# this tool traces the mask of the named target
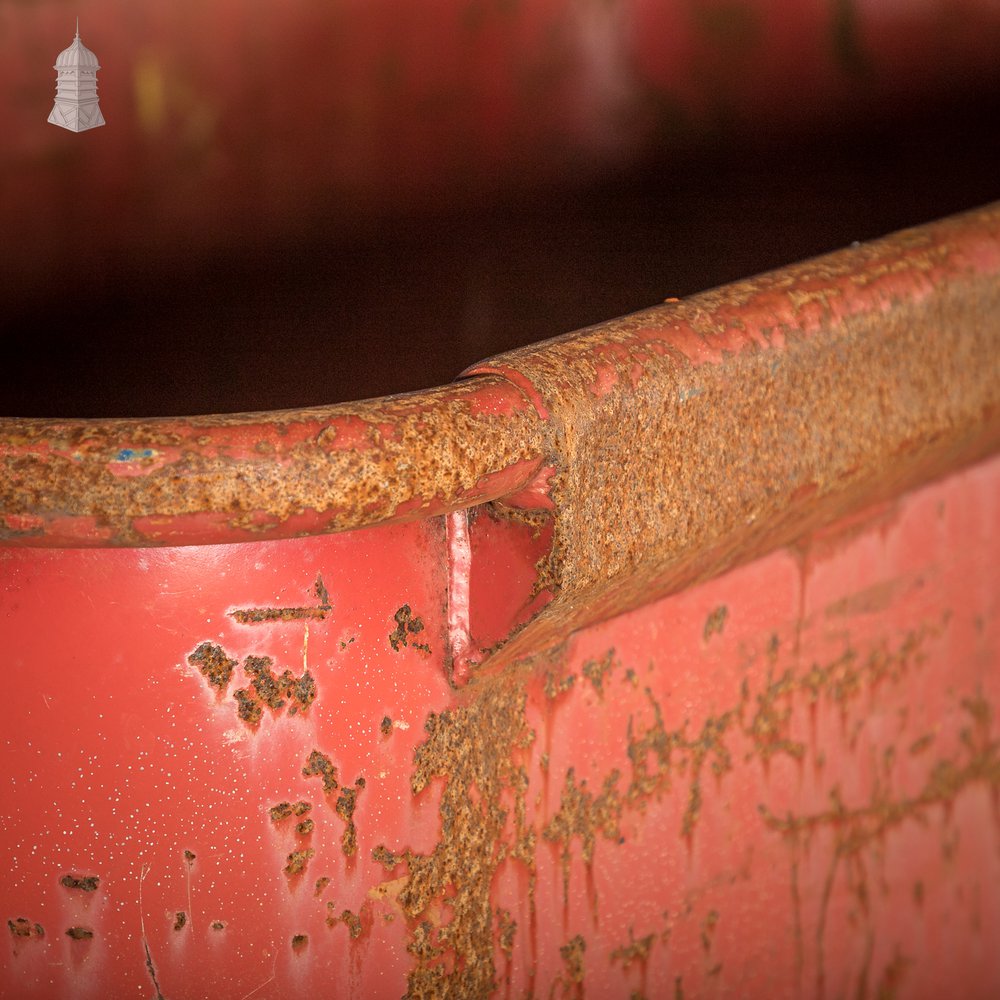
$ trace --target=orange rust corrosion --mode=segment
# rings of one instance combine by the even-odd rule
[[[144,421],[0,421],[0,541],[33,545],[171,545],[291,537],[455,511],[483,503],[532,508],[553,520],[553,548],[540,565],[537,587],[556,596],[496,657],[498,663],[564,638],[567,630],[617,614],[762,554],[828,521],[984,457],[1000,446],[1000,208],[998,204],[505,354],[471,368],[464,382],[410,395],[300,411]]]
[[[291,537],[348,530],[383,522],[437,515],[489,500],[522,488],[536,474],[543,448],[538,416],[519,390],[503,378],[491,377],[403,396],[294,411],[148,420],[0,420],[0,543],[57,546],[143,546],[221,543]]]
[[[504,375],[527,392],[549,426],[554,543],[540,567],[538,584],[557,595],[496,658],[497,664],[563,639],[568,630],[611,617],[762,554],[861,506],[885,499],[989,454],[1000,446],[1000,204],[901,233],[496,357],[469,370]]]

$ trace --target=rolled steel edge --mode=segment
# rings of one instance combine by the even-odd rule
[[[349,530],[384,522],[441,514],[503,496],[523,487],[537,471],[543,451],[539,417],[522,393],[506,379],[491,377],[396,397],[293,411],[147,420],[0,420],[0,543],[51,547],[189,545],[285,538]]]
[[[882,502],[1000,449],[1000,202],[977,210],[642,312],[480,363],[469,374],[502,374],[531,396],[551,435],[548,487],[554,512],[554,543],[538,580],[556,596],[507,646],[498,661],[561,641],[571,629],[611,617],[785,545],[868,504]]]
[[[498,356],[473,367],[462,381],[422,393],[299,411],[134,421],[0,420],[0,543],[45,546],[202,544],[294,537],[442,514],[492,501],[551,511],[555,540],[537,582],[556,596],[504,650],[515,654],[561,638],[572,627],[611,616],[793,540],[812,528],[985,456],[1000,447],[1000,210],[997,204]]]

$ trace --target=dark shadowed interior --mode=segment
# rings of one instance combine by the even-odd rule
[[[245,242],[164,267],[137,259],[113,261],[102,284],[85,295],[64,283],[41,294],[0,285],[5,362],[0,380],[2,416],[76,417],[174,415],[299,407],[398,393],[444,383],[480,358],[729,281],[994,200],[1000,195],[1000,97],[990,91],[922,106],[863,127],[829,124],[806,135],[788,131],[764,141],[705,142],[681,155],[657,156],[656,150],[600,180],[504,191],[491,199],[460,200],[439,212],[433,204],[331,229],[320,219],[311,231]]]

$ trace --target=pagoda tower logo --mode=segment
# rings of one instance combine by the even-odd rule
[[[105,121],[98,103],[97,88],[97,72],[100,68],[96,55],[82,44],[79,34],[79,18],[73,43],[58,55],[54,68],[57,73],[57,90],[53,108],[48,118],[48,122],[75,132],[79,132],[105,125]]]

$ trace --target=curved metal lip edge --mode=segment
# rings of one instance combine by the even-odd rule
[[[609,416],[614,406],[641,409],[665,389],[697,393],[702,373],[716,371],[731,379],[744,377],[747,356],[768,355],[777,365],[799,343],[808,342],[821,353],[842,351],[841,329],[889,314],[901,304],[922,309],[936,322],[942,283],[963,283],[985,302],[984,287],[993,295],[991,342],[997,345],[996,288],[1000,280],[1000,203],[611,321],[472,365],[455,383],[412,394],[310,409],[156,420],[0,420],[0,544],[58,547],[212,544],[305,536],[437,515],[528,492],[543,473],[596,461],[567,438],[567,427],[582,422],[605,427],[587,439],[627,453],[631,440]],[[551,499],[533,493],[541,508],[555,505],[557,517],[580,499],[556,480]],[[761,443],[759,461],[772,461]]]
[[[492,500],[522,488],[536,474],[544,450],[539,419],[521,391],[501,377],[484,377],[405,395],[299,410],[146,420],[0,420],[0,544],[57,547],[215,544],[308,536],[436,515]]]
[[[561,642],[577,628],[603,621],[798,541],[840,520],[988,457],[1000,446],[1000,207],[1000,203],[638,313],[482,362],[469,372],[503,374],[527,389],[538,414],[547,414],[559,461],[548,483],[555,511],[553,553],[539,568],[539,578],[555,592],[555,598],[489,659],[497,666]]]

